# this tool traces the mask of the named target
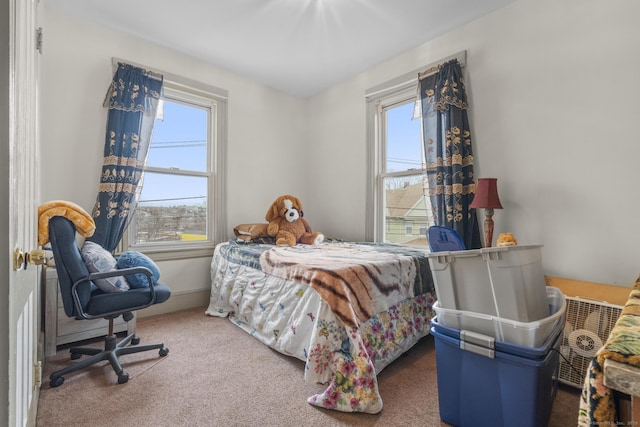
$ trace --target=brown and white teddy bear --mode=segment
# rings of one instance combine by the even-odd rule
[[[300,201],[296,197],[289,195],[284,195],[279,197],[274,201],[266,214],[265,218],[268,222],[267,231],[268,235],[276,238],[276,245],[282,245],[293,246],[299,243],[311,245],[321,243],[324,239],[324,234],[317,232],[313,232],[309,224],[303,217],[302,206]]]

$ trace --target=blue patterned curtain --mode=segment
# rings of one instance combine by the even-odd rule
[[[467,113],[468,104],[462,71],[458,60],[454,59],[441,65],[436,73],[420,79],[420,97],[423,125],[423,140],[426,159],[430,200],[436,225],[444,226],[455,229],[463,239],[466,249],[481,248],[480,234],[475,209],[468,208],[475,193],[475,184],[473,166],[472,140]]]
[[[130,215],[134,210],[142,187],[143,173],[159,100],[162,91],[163,81],[161,76],[131,65],[119,63],[105,98],[104,107],[108,108],[108,114],[104,153],[104,161],[100,178],[99,191],[92,214],[96,225],[95,234],[89,239],[111,251],[116,248],[130,220]]]

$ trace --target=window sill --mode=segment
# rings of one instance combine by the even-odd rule
[[[179,248],[173,247],[154,248],[146,246],[148,247],[133,247],[128,250],[135,250],[143,253],[156,262],[159,261],[164,261],[186,259],[200,258],[213,256],[214,246],[186,247]]]

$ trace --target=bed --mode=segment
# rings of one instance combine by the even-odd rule
[[[435,294],[426,250],[391,244],[332,242],[316,245],[276,246],[271,244],[231,240],[216,246],[211,264],[212,285],[210,303],[205,313],[210,316],[227,317],[239,327],[273,349],[305,362],[305,381],[326,385],[326,390],[306,399],[311,405],[347,412],[379,413],[383,406],[377,383],[377,374],[428,334]]]

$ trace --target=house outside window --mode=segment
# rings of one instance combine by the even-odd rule
[[[154,255],[153,259],[172,259],[211,254],[218,237],[222,236],[227,226],[222,207],[225,200],[223,150],[226,141],[226,92],[182,79],[165,76],[164,88],[149,148],[140,197],[126,234],[123,248],[133,249]]]
[[[399,88],[391,82],[388,88],[378,89],[376,95],[367,96],[368,114],[368,137],[370,198],[368,198],[371,208],[367,220],[367,238],[376,241],[423,246],[427,246],[426,229],[433,224],[425,170],[425,164],[421,132],[421,120],[413,119],[417,88],[417,81]]]

